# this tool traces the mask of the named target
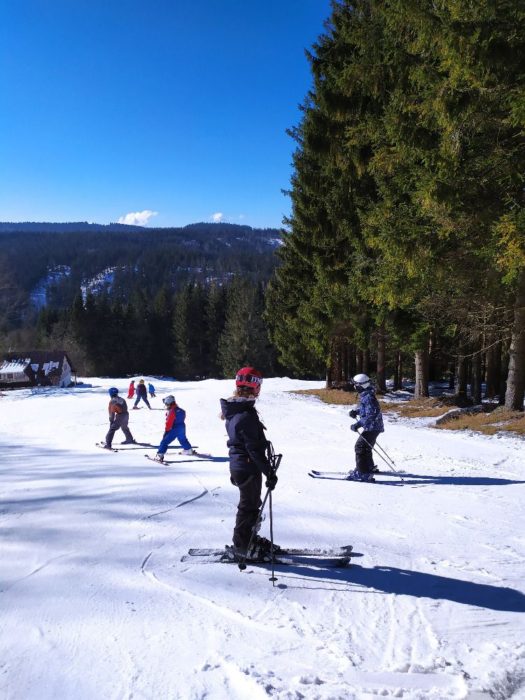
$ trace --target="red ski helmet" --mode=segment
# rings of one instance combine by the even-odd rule
[[[237,387],[248,387],[252,389],[255,396],[259,395],[263,379],[262,373],[252,367],[242,367],[236,374],[235,382]]]

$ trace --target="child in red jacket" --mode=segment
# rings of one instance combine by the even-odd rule
[[[163,438],[159,446],[155,460],[163,463],[165,454],[170,443],[177,439],[183,448],[182,453],[184,455],[196,454],[186,436],[185,419],[186,414],[184,410],[177,405],[173,395],[170,395],[163,399],[163,402],[167,408],[166,417],[165,430]]]

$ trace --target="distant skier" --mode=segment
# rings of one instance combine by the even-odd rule
[[[131,432],[128,427],[129,415],[126,401],[120,396],[117,388],[113,387],[108,390],[110,398],[108,408],[110,427],[105,439],[104,447],[107,449],[112,449],[112,441],[117,430],[122,429],[125,436],[125,441],[121,444],[131,444],[136,442]]]
[[[156,394],[155,393],[155,388],[153,384],[149,382],[148,386],[148,390],[150,397],[150,398],[154,398]]]
[[[236,388],[232,398],[220,400],[221,416],[226,422],[230,462],[230,480],[239,490],[239,498],[235,526],[233,532],[233,551],[236,557],[257,560],[269,554],[271,547],[270,541],[257,535],[253,538],[249,553],[248,547],[261,505],[261,497],[263,474],[266,478],[266,487],[274,490],[278,477],[272,473],[267,455],[268,442],[264,433],[265,428],[254,405],[260,392],[262,381],[262,373],[251,367],[244,367],[238,371],[235,380]],[[274,545],[276,552],[278,547]]]
[[[355,445],[356,468],[347,476],[348,480],[363,481],[367,482],[374,481],[373,474],[375,469],[372,454],[372,450],[379,434],[384,431],[383,420],[381,410],[369,377],[365,374],[359,374],[353,377],[354,385],[359,395],[358,408],[350,411],[349,415],[353,418],[360,418],[349,427],[356,433],[360,427],[364,428]]]
[[[147,390],[145,384],[144,379],[141,379],[138,384],[136,388],[136,399],[133,407],[134,411],[141,399],[144,401],[150,410],[152,409],[149,403],[148,398]]]
[[[129,399],[133,399],[134,398],[135,390],[135,382],[136,381],[132,380],[129,385],[127,398]]]
[[[196,454],[186,436],[186,428],[185,423],[186,411],[177,405],[173,395],[169,395],[162,400],[167,409],[164,434],[155,458],[156,461],[163,462],[168,447],[176,438],[183,448],[182,453],[184,455]]]

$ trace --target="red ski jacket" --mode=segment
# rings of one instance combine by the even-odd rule
[[[186,412],[181,408],[175,405],[170,408],[166,413],[166,418],[165,431],[168,431],[181,425],[184,425],[185,421]]]

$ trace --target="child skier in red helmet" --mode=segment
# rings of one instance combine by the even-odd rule
[[[243,367],[237,373],[235,381],[236,387],[233,397],[221,400],[221,416],[226,422],[230,463],[230,480],[239,490],[239,500],[233,536],[233,550],[236,557],[255,560],[260,559],[270,552],[270,540],[257,536],[253,537],[249,553],[247,550],[260,509],[263,474],[266,478],[266,486],[272,490],[277,482],[277,477],[271,470],[267,454],[268,442],[264,433],[265,427],[262,423],[255,407],[255,402],[260,392],[263,378],[261,373],[253,367]]]

